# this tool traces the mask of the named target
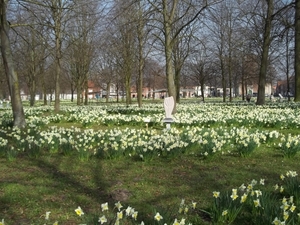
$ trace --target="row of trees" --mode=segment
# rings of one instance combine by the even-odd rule
[[[77,103],[81,105],[83,98],[87,105],[88,83],[89,79],[108,89],[111,84],[116,84],[117,92],[125,90],[127,104],[131,104],[131,87],[136,86],[139,106],[142,106],[142,88],[153,83],[152,75],[164,76],[169,95],[179,104],[180,98],[179,92],[180,87],[201,86],[203,94],[205,85],[223,87],[223,100],[226,101],[226,89],[230,89],[229,98],[231,102],[233,95],[232,90],[237,90],[241,85],[243,97],[247,92],[247,86],[256,82],[259,86],[257,104],[265,104],[265,84],[274,82],[278,75],[284,75],[287,80],[295,75],[295,101],[300,101],[300,90],[299,35],[300,29],[299,0],[185,0],[97,0],[0,0],[0,19],[1,51],[5,76],[0,77],[1,85],[5,79],[8,84],[14,115],[14,126],[25,127],[24,114],[20,94],[20,87],[24,84],[30,94],[30,105],[34,106],[34,100],[37,93],[44,94],[55,93],[55,111],[60,111],[60,93],[66,88],[77,94]]]

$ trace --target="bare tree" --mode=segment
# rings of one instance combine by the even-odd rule
[[[19,79],[15,69],[12,53],[9,35],[10,25],[7,20],[7,14],[8,0],[0,0],[0,26],[1,48],[1,52],[3,60],[3,64],[8,83],[11,99],[13,115],[13,122],[14,126],[19,127],[25,127],[26,123],[25,118],[23,107],[21,100],[19,84]]]
[[[206,45],[205,47],[205,43],[201,43],[203,44],[198,45],[197,51],[194,52],[190,58],[188,64],[186,65],[189,69],[189,77],[193,82],[195,85],[200,86],[201,92],[201,96],[203,103],[205,100],[205,87],[208,83],[211,78],[211,74],[209,72],[209,68],[211,63],[209,61],[210,59],[208,55],[208,51]]]
[[[118,84],[118,80],[116,78],[116,59],[114,47],[115,47],[111,42],[110,36],[107,36],[103,35],[102,38],[104,41],[100,43],[100,47],[99,50],[100,52],[97,57],[98,57],[98,61],[97,65],[95,69],[95,73],[93,77],[93,81],[100,87],[104,90],[105,90],[105,94],[106,102],[109,102],[109,98],[111,93],[111,86],[115,84],[116,85]],[[117,100],[118,98],[118,92],[117,94]],[[106,33],[106,35],[110,35],[108,34]]]
[[[150,36],[152,30],[150,26],[146,25],[150,22],[151,16],[151,11],[149,7],[147,7],[148,5],[146,0],[142,1],[138,0],[132,0],[135,2],[137,9],[136,8],[137,14],[136,16],[135,14],[136,19],[135,23],[137,24],[136,28],[137,38],[137,47],[138,53],[136,57],[137,57],[138,68],[137,75],[137,94],[138,104],[140,108],[142,105],[142,101],[143,95],[142,97],[143,89],[143,79],[144,75],[145,61],[149,54],[152,48],[152,44],[150,42],[149,34]]]
[[[215,4],[220,1],[213,0],[211,1],[182,1],[176,0],[170,1],[166,0],[152,1],[147,0],[157,14],[155,27],[159,29],[164,36],[157,35],[163,45],[166,68],[166,73],[168,88],[168,94],[173,97],[176,103],[176,90],[174,70],[174,66],[172,62],[172,58],[174,46],[176,44],[177,38],[187,26],[191,25],[201,14],[209,5]],[[176,111],[176,105],[175,103],[173,113],[177,112]],[[183,19],[185,22],[181,24],[181,22]]]
[[[32,21],[30,26],[19,27],[17,33],[16,37],[14,37],[17,42],[13,45],[15,53],[14,53],[16,64],[18,67],[18,74],[20,75],[20,79],[25,81],[26,84],[29,91],[29,96],[30,106],[34,106],[35,102],[36,94],[42,79],[41,78],[44,72],[45,61],[48,55],[46,49],[47,45],[43,35],[45,35],[44,31],[43,26],[36,25]],[[30,21],[30,18],[26,18],[26,22]]]
[[[194,28],[190,27],[185,28],[180,36],[177,36],[176,41],[174,42],[172,58],[173,60],[174,70],[174,74],[176,93],[176,99],[177,103],[180,103],[180,91],[181,83],[180,85],[181,77],[181,72],[185,62],[191,52],[191,47],[192,43],[191,43],[194,39],[193,32],[194,34],[195,30],[199,28],[195,26]]]
[[[126,103],[127,105],[131,104],[131,95],[132,79],[134,74],[137,70],[135,68],[136,60],[137,58],[135,52],[139,52],[136,39],[137,33],[136,26],[138,26],[136,23],[136,17],[131,13],[129,9],[132,9],[133,6],[131,1],[127,2],[120,2],[120,0],[115,0],[113,14],[113,18],[111,23],[107,28],[108,32],[110,33],[114,51],[115,51],[117,70],[120,76],[122,77],[125,88],[126,96]]]
[[[27,10],[32,10],[32,13],[39,19],[39,23],[44,26],[48,27],[53,41],[54,54],[55,70],[54,81],[55,79],[55,100],[54,109],[56,112],[60,111],[60,82],[62,67],[63,49],[66,46],[62,44],[66,36],[66,27],[68,27],[70,21],[71,13],[74,9],[82,7],[82,4],[87,4],[80,1],[75,2],[71,0],[47,0],[43,1],[31,0],[20,0],[19,3]]]
[[[67,30],[68,47],[66,50],[66,64],[68,64],[68,68],[77,91],[77,105],[81,105],[82,101],[85,98],[84,104],[87,105],[88,103],[88,75],[91,68],[96,49],[97,49],[96,44],[98,38],[96,38],[96,25],[99,20],[97,13],[98,6],[97,2],[85,1],[80,8],[74,8],[72,12],[72,16],[69,22],[73,24]],[[84,98],[83,98],[82,94],[85,93]]]
[[[259,77],[258,92],[257,100],[256,105],[261,105],[265,104],[265,92],[266,80],[268,64],[269,50],[271,42],[272,19],[272,17],[274,9],[274,1],[272,0],[266,0],[267,6],[267,14],[265,18],[264,19],[264,29],[263,38],[262,53],[261,60]]]
[[[279,42],[275,43],[274,40],[279,37],[280,31],[280,27],[279,23],[280,19],[280,15],[285,14],[290,2],[286,1],[264,0],[249,0],[247,5],[248,7],[243,10],[245,20],[250,26],[253,29],[252,36],[249,32],[249,37],[251,37],[251,48],[254,52],[256,49],[256,55],[259,56],[259,63],[258,61],[259,69],[258,95],[256,104],[261,105],[265,104],[265,89],[267,82],[269,72],[268,71],[269,68],[272,68],[272,60],[274,60],[274,56],[278,55],[278,45],[276,49],[275,47]]]
[[[300,0],[295,0],[295,60],[294,64],[295,72],[295,96],[294,101],[296,102],[300,102]]]
[[[1,60],[0,67],[0,101],[2,101],[2,100],[7,98],[9,96],[9,92],[6,79],[4,68]]]
[[[226,97],[229,96],[229,101],[233,101],[232,100],[234,94],[233,92],[234,86],[238,85],[236,80],[234,78],[236,63],[237,61],[235,60],[238,49],[244,44],[240,41],[244,38],[241,30],[242,26],[242,16],[239,9],[236,5],[236,1],[229,1],[229,0],[221,3],[212,8],[209,9],[208,20],[206,26],[209,31],[212,42],[211,47],[219,61],[220,62],[215,66],[219,67],[221,79],[221,84],[223,91],[222,97],[224,102],[226,101]]]
[[[294,76],[294,70],[293,66],[294,58],[294,45],[295,41],[294,40],[295,37],[294,30],[289,28],[292,27],[293,21],[292,21],[294,16],[291,15],[292,10],[284,15],[283,14],[282,19],[283,31],[281,35],[281,38],[278,40],[282,46],[280,49],[280,54],[278,58],[277,57],[278,67],[279,71],[283,73],[285,75],[286,81],[286,87],[285,94],[287,94],[288,100],[289,102],[291,99],[291,95],[287,93],[293,93],[293,95],[295,91],[295,87],[292,86],[293,83],[291,82]]]
[[[145,73],[144,82],[144,86],[148,88],[148,96],[145,96],[149,98],[152,96],[152,99],[155,99],[155,94],[157,94],[156,90],[163,90],[167,87],[165,74],[164,73],[164,67],[161,65],[156,61],[150,58],[148,58],[145,60],[145,64],[144,75]]]

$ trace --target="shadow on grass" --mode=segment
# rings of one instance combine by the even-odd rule
[[[51,162],[44,160],[38,159],[33,162],[40,168],[40,169],[49,176],[53,177],[53,181],[59,186],[56,187],[63,187],[68,190],[70,190],[76,194],[80,195],[83,194],[89,197],[93,201],[98,203],[102,203],[108,199],[108,196],[105,194],[107,186],[103,178],[103,174],[101,162],[100,160],[93,160],[93,162],[82,162],[78,160],[72,160],[68,162],[62,162],[63,164],[67,163],[67,166],[70,166],[69,169],[66,167],[63,172],[60,167],[60,163],[57,159],[55,162]],[[76,172],[80,171],[82,166],[87,167],[83,171],[91,174],[79,174]],[[80,204],[80,199],[74,201]],[[94,180],[90,180],[91,177]],[[94,185],[88,185],[88,183]]]
[[[139,212],[138,221],[144,220],[145,224],[153,224],[155,212],[159,212],[166,220],[171,217],[172,224],[177,216],[180,202],[183,197],[188,205],[193,201],[198,203],[198,209],[207,210],[213,202],[212,191],[229,191],[233,188],[237,188],[243,183],[250,182],[254,179],[266,178],[266,185],[271,187],[279,181],[279,175],[289,170],[295,170],[295,165],[298,165],[298,158],[292,159],[284,159],[273,155],[261,157],[254,155],[248,158],[233,157],[224,155],[210,161],[201,160],[191,156],[185,156],[169,159],[158,159],[148,162],[135,161],[131,159],[107,160],[92,158],[91,160],[82,162],[75,157],[67,157],[57,155],[35,158],[18,158],[15,162],[10,162],[0,159],[0,221],[3,217],[10,224],[29,224],[38,220],[41,224],[46,211],[51,210],[53,214],[56,214],[61,225],[79,218],[74,211],[76,207],[81,206],[86,215],[101,216],[101,204],[108,201],[110,210],[118,200],[126,207],[130,205]],[[198,224],[207,224],[209,220],[206,213]],[[197,214],[202,217],[201,213]]]
[[[2,171],[5,175],[0,176],[0,221],[4,217],[8,224],[31,224],[32,222],[41,220],[47,211],[51,209],[53,215],[57,216],[59,221],[67,221],[76,217],[74,210],[80,205],[86,214],[95,213],[95,209],[100,211],[100,204],[109,201],[109,195],[107,195],[107,184],[105,183],[104,174],[102,169],[101,160],[94,160],[86,162],[81,162],[73,158],[59,157],[42,157],[34,159],[25,158],[19,159],[13,162],[7,162],[5,171]]]

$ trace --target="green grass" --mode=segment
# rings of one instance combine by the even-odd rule
[[[135,158],[124,157],[110,160],[93,157],[87,161],[80,160],[77,154],[64,155],[57,153],[50,154],[42,150],[38,155],[20,154],[10,161],[2,155],[0,159],[0,224],[3,217],[6,225],[25,224],[45,224],[45,212],[51,211],[50,220],[47,224],[52,224],[57,221],[61,224],[97,224],[98,218],[103,215],[101,208],[102,203],[108,202],[111,210],[117,201],[121,201],[125,209],[129,205],[139,212],[138,217],[139,222],[143,220],[146,224],[159,224],[153,220],[156,211],[164,217],[163,223],[173,224],[174,218],[183,218],[178,213],[179,205],[182,199],[185,199],[186,203],[197,202],[197,209],[191,212],[193,225],[205,225],[212,224],[207,213],[214,202],[212,191],[231,192],[232,188],[238,188],[242,183],[246,184],[253,180],[265,179],[266,187],[270,189],[276,184],[281,182],[279,176],[291,170],[299,172],[300,168],[299,162],[300,156],[298,152],[295,157],[286,158],[267,144],[263,144],[247,157],[242,157],[236,154],[227,154],[214,156],[205,159],[195,155],[184,154],[166,157],[162,156],[151,160],[142,161]],[[238,217],[232,225],[252,225],[249,214]],[[79,124],[69,123],[64,120],[59,123],[50,123],[48,127],[54,125],[68,128],[75,127],[86,128]],[[81,218],[76,215],[75,210],[79,205],[86,214]],[[96,130],[107,129],[107,126],[93,124],[88,127]],[[299,129],[288,129],[279,131],[285,133],[299,134]],[[150,128],[160,130],[163,128],[154,126]],[[132,127],[127,125],[123,125],[118,128]],[[218,127],[218,124],[213,124],[212,127]],[[121,224],[131,225],[131,222]],[[169,217],[172,221],[166,221]],[[271,128],[260,128],[266,130]]]
[[[142,162],[127,158],[115,160],[104,160],[94,158],[85,162],[78,160],[79,157],[55,155],[40,156],[39,158],[18,157],[15,161],[10,162],[2,158],[0,160],[0,219],[4,218],[7,224],[43,224],[45,211],[51,211],[51,219],[62,224],[79,224],[81,221],[74,211],[80,205],[86,215],[101,216],[101,204],[107,201],[112,209],[115,202],[120,201],[125,207],[129,205],[139,211],[138,219],[153,221],[154,212],[158,210],[161,214],[168,209],[174,207],[176,213],[182,198],[187,202],[196,201],[197,205],[198,224],[209,224],[207,215],[203,214],[200,210],[206,210],[213,204],[212,191],[224,191],[239,187],[243,183],[247,183],[254,179],[258,180],[262,178],[266,178],[266,185],[273,185],[280,182],[279,175],[289,170],[299,170],[299,156],[288,159],[264,149],[255,151],[250,157],[244,158],[231,155],[225,155],[209,160],[203,160],[194,156],[185,155],[175,158],[159,158],[152,161]]]

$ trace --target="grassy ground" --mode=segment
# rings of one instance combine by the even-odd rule
[[[198,218],[194,225],[210,225],[209,215],[203,212],[208,211],[214,200],[212,196],[212,191],[229,191],[233,188],[237,188],[243,183],[247,184],[253,179],[259,180],[264,177],[266,185],[270,187],[280,182],[279,176],[290,170],[300,171],[299,159],[300,155],[290,159],[284,158],[269,147],[262,145],[259,150],[255,150],[249,157],[245,158],[234,155],[223,155],[210,159],[204,159],[191,155],[184,155],[174,158],[158,158],[154,160],[144,162],[129,158],[106,160],[93,158],[88,161],[80,161],[77,156],[66,156],[55,154],[49,154],[42,155],[37,158],[31,158],[27,156],[18,156],[15,161],[9,161],[5,158],[0,158],[0,222],[3,217],[7,225],[28,224],[44,224],[46,211],[51,211],[50,225],[57,221],[61,224],[97,224],[98,217],[102,215],[101,204],[108,202],[111,209],[116,201],[121,201],[125,208],[129,205],[139,212],[138,221],[144,220],[148,224],[155,224],[153,218],[157,210],[164,216],[171,211],[175,217],[182,199],[189,203],[193,201],[197,203],[197,209],[192,213]],[[75,210],[79,205],[85,213],[84,218],[88,218],[89,223],[75,214]],[[237,220],[234,225],[253,225],[246,221]],[[299,129],[286,130],[283,132],[299,134]],[[63,122],[55,125],[66,126]]]
[[[105,160],[95,159],[85,162],[80,161],[76,158],[55,155],[36,158],[23,157],[9,163],[6,159],[0,159],[0,219],[4,218],[7,224],[43,224],[45,211],[51,211],[51,218],[62,224],[80,224],[80,219],[73,211],[80,205],[86,215],[101,216],[101,204],[107,202],[111,206],[119,200],[125,207],[129,205],[139,211],[138,219],[153,221],[153,215],[155,210],[162,213],[171,207],[175,207],[176,212],[183,197],[188,202],[197,201],[197,209],[207,210],[213,202],[212,191],[230,190],[238,187],[243,183],[247,183],[254,179],[266,178],[266,185],[279,183],[279,175],[289,170],[300,170],[299,156],[292,159],[286,159],[267,150],[255,152],[251,157],[244,158],[228,155],[221,156],[211,160],[203,160],[193,156],[184,155],[179,158],[166,159],[162,158],[147,162],[136,161],[132,159],[112,160]],[[206,215],[200,213],[199,224],[209,224]]]

